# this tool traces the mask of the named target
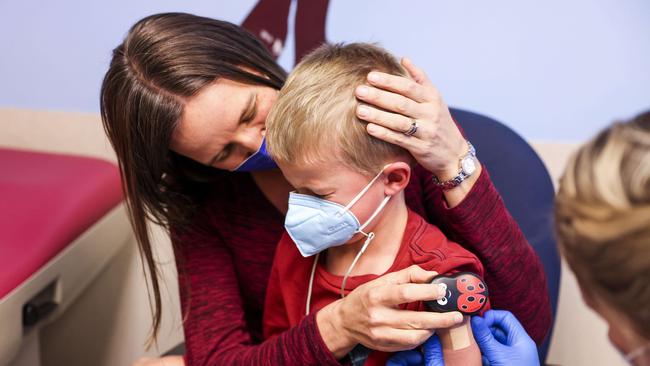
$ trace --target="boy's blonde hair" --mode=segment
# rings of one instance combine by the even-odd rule
[[[320,161],[335,158],[351,168],[367,175],[374,175],[381,170],[385,163],[398,156],[411,157],[405,150],[397,146],[372,137],[366,131],[366,123],[356,117],[357,101],[354,94],[355,88],[364,83],[369,72],[375,70],[397,75],[407,76],[406,72],[395,58],[385,50],[374,45],[361,43],[354,43],[346,45],[322,45],[304,58],[289,76],[267,119],[267,148],[274,160],[291,164],[300,164]]]
[[[626,316],[636,328],[638,334],[650,340],[650,111],[627,123],[618,123],[603,131],[594,139],[582,147],[570,161],[562,179],[556,201],[556,223],[559,247],[575,274],[583,290],[598,297]]]

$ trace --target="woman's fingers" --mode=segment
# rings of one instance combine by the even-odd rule
[[[448,108],[437,89],[432,84],[425,73],[405,57],[401,62],[413,80],[406,77],[392,75],[376,71],[369,72],[367,79],[369,84],[358,86],[355,90],[355,96],[365,104],[357,109],[357,116],[367,122],[367,132],[374,137],[399,146],[409,151],[419,164],[442,180],[450,179],[458,173],[458,161],[467,151],[467,143],[455,123]],[[404,134],[410,130],[414,119],[417,123],[417,129],[411,137]],[[464,196],[459,195],[450,202],[453,208]],[[470,179],[470,188],[473,183]]]
[[[417,154],[424,154],[431,146],[428,140],[432,135],[436,133],[437,125],[426,120],[415,120],[406,116],[377,109],[369,105],[359,105],[357,108],[357,116],[367,122],[367,132],[372,136],[385,141],[402,147],[408,150],[417,157]],[[417,123],[418,129],[416,133],[409,137],[404,133],[411,128],[414,121]]]
[[[433,85],[424,71],[416,66],[409,58],[402,58],[401,62],[402,66],[406,69],[410,76],[419,84],[424,86],[433,87]]]
[[[385,352],[397,352],[412,349],[424,343],[434,332],[431,330],[407,330],[387,327],[373,329],[372,336],[369,340],[360,342],[365,346],[372,349]]]
[[[368,85],[361,85],[355,89],[355,94],[359,99],[375,106],[386,110],[415,118],[425,117],[428,108],[424,107],[419,103],[412,99],[396,93],[379,89]]]
[[[395,131],[400,131],[404,132],[408,131],[411,127],[413,119],[400,114],[393,113],[378,109],[375,108],[369,105],[361,104],[357,108],[357,116],[362,119],[370,123],[374,123],[385,127]]]
[[[391,311],[387,311],[386,318],[386,326],[394,328],[409,330],[424,330],[445,329],[453,326],[463,321],[463,317],[461,313],[457,312],[440,313],[425,311],[412,311],[395,309],[391,309]]]
[[[374,286],[386,284],[397,284],[420,283],[429,283],[438,273],[434,271],[427,271],[416,265],[412,265],[404,269],[384,275],[372,281],[365,284],[366,285]]]
[[[424,153],[422,144],[422,140],[418,139],[417,136],[407,136],[402,132],[398,132],[394,130],[375,123],[369,123],[366,128],[367,132],[374,137],[399,146],[406,149],[417,158],[418,155]]]
[[[370,289],[369,297],[373,303],[392,306],[419,301],[426,301],[437,300],[445,295],[445,291],[438,284],[421,284],[411,283],[409,284],[390,284],[382,286],[378,286]]]
[[[359,286],[345,297],[321,309],[317,318],[324,339],[330,339],[329,336],[336,334],[336,338],[327,343],[329,347],[338,340],[344,339],[343,345],[335,349],[340,351],[345,350],[357,343],[361,343],[370,348],[385,351],[397,351],[410,349],[421,344],[430,337],[434,329],[447,328],[462,321],[462,316],[457,312],[447,313],[419,312],[399,309],[397,305],[411,302],[433,300],[440,298],[444,293],[439,286],[429,283],[438,274],[433,271],[426,271],[415,264],[405,269],[387,274]],[[335,333],[328,331],[328,327],[322,324],[330,324]]]
[[[370,84],[380,89],[391,91],[404,96],[418,102],[429,102],[432,96],[430,90],[415,81],[403,76],[389,74],[377,71],[373,71],[368,74],[367,79]]]

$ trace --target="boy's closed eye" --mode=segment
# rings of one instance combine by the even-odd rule
[[[334,192],[314,192],[313,190],[306,188],[299,188],[301,189],[297,189],[297,192],[301,194],[313,196],[318,197],[316,198],[326,199],[331,196]]]

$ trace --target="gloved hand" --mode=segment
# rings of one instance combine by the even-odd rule
[[[507,311],[497,310],[490,310],[485,313],[483,317],[476,316],[472,317],[471,322],[474,336],[483,356],[483,361],[484,365],[497,366],[520,365],[518,366],[539,366],[539,362],[536,345],[513,314]]]
[[[423,349],[424,357],[421,352],[417,350],[404,351],[397,353],[389,359],[386,365],[389,366],[444,366],[442,347],[437,335],[432,335],[423,345]]]
[[[438,336],[435,334],[427,340],[423,345],[424,361],[424,366],[445,366],[443,355],[442,346]]]
[[[414,350],[404,351],[399,352],[394,355],[387,361],[386,366],[423,366],[423,358],[422,354],[419,350],[415,349]]]

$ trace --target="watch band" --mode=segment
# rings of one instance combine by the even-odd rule
[[[443,190],[448,190],[454,188],[458,186],[465,180],[472,175],[473,172],[467,174],[462,167],[462,163],[465,159],[470,158],[476,158],[476,150],[470,141],[466,140],[468,147],[468,153],[459,159],[459,171],[458,175],[451,179],[443,182],[441,182],[434,174],[433,179],[434,183]]]

